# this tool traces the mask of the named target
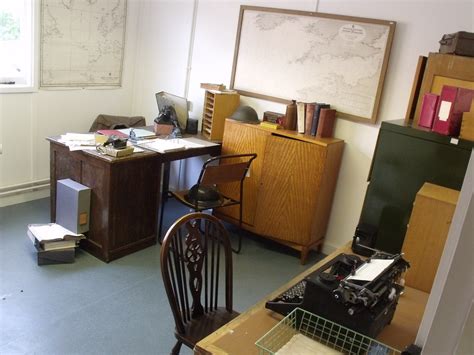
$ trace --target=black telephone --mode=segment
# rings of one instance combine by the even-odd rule
[[[110,145],[115,149],[122,149],[126,148],[127,144],[127,138],[121,138],[114,135],[113,135],[109,137],[106,142],[103,143],[104,148],[105,147]]]

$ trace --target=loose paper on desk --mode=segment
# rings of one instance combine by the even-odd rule
[[[77,150],[91,149],[95,149],[95,135],[93,134],[69,133],[60,136],[58,142],[62,143],[69,147],[70,151]]]
[[[78,240],[84,238],[84,234],[77,234],[65,228],[58,224],[54,223],[50,223],[46,224],[32,224],[28,225],[28,228],[38,241],[48,241],[70,239]]]
[[[143,129],[135,128],[127,128],[123,129],[119,129],[118,131],[126,135],[127,137],[130,136],[130,133],[132,129],[135,134],[135,136],[137,139],[141,139],[153,137],[156,137],[155,133],[151,131]]]
[[[139,142],[140,146],[141,147],[162,153],[177,151],[183,150],[187,149],[185,145],[177,142],[177,139],[153,139],[155,140],[151,140],[143,142]]]
[[[136,143],[141,147],[163,153],[189,149],[202,148],[202,147],[218,145],[215,143],[204,140],[199,139],[192,137],[188,138],[165,139],[159,138],[150,140],[140,141]]]
[[[395,261],[392,259],[371,259],[370,262],[365,263],[356,270],[355,275],[348,276],[347,280],[355,280],[368,281],[372,281],[378,276]]]

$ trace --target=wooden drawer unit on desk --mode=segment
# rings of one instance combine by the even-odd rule
[[[249,177],[245,180],[244,193],[243,227],[255,233],[289,246],[301,252],[301,262],[304,263],[310,249],[322,246],[328,223],[344,145],[342,140],[331,138],[318,139],[291,131],[281,130],[275,131],[255,125],[242,123],[227,118],[223,139],[222,154],[247,153],[257,153],[257,158],[252,164]],[[218,217],[238,223],[238,208],[217,210]]]
[[[108,262],[152,245],[156,243],[161,161],[158,154],[153,152],[145,152],[122,158],[115,158],[99,155],[93,151],[71,151],[66,147],[50,138],[51,213],[51,220],[55,222],[56,212],[56,182],[60,179],[70,178],[91,188],[90,227],[85,240],[81,241],[81,247],[103,261]]]

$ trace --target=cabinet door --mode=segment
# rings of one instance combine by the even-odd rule
[[[317,202],[319,197],[326,160],[326,147],[298,140],[272,135],[267,140],[261,180],[255,225],[256,225],[256,233],[302,245],[308,245],[311,240],[312,224],[317,208]]]
[[[225,127],[222,146],[222,155],[233,154],[256,153],[257,157],[252,163],[249,174],[244,181],[243,216],[243,223],[253,226],[256,211],[257,197],[264,157],[265,145],[266,140],[270,133],[256,128],[251,125],[242,124],[231,120],[227,120]],[[224,194],[237,199],[239,195],[239,183],[232,183],[218,187]],[[239,206],[231,206],[217,210],[219,214],[224,215],[238,221],[239,217]]]

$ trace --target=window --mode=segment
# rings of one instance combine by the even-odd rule
[[[35,0],[0,0],[0,92],[33,91],[35,84],[35,35]]]

